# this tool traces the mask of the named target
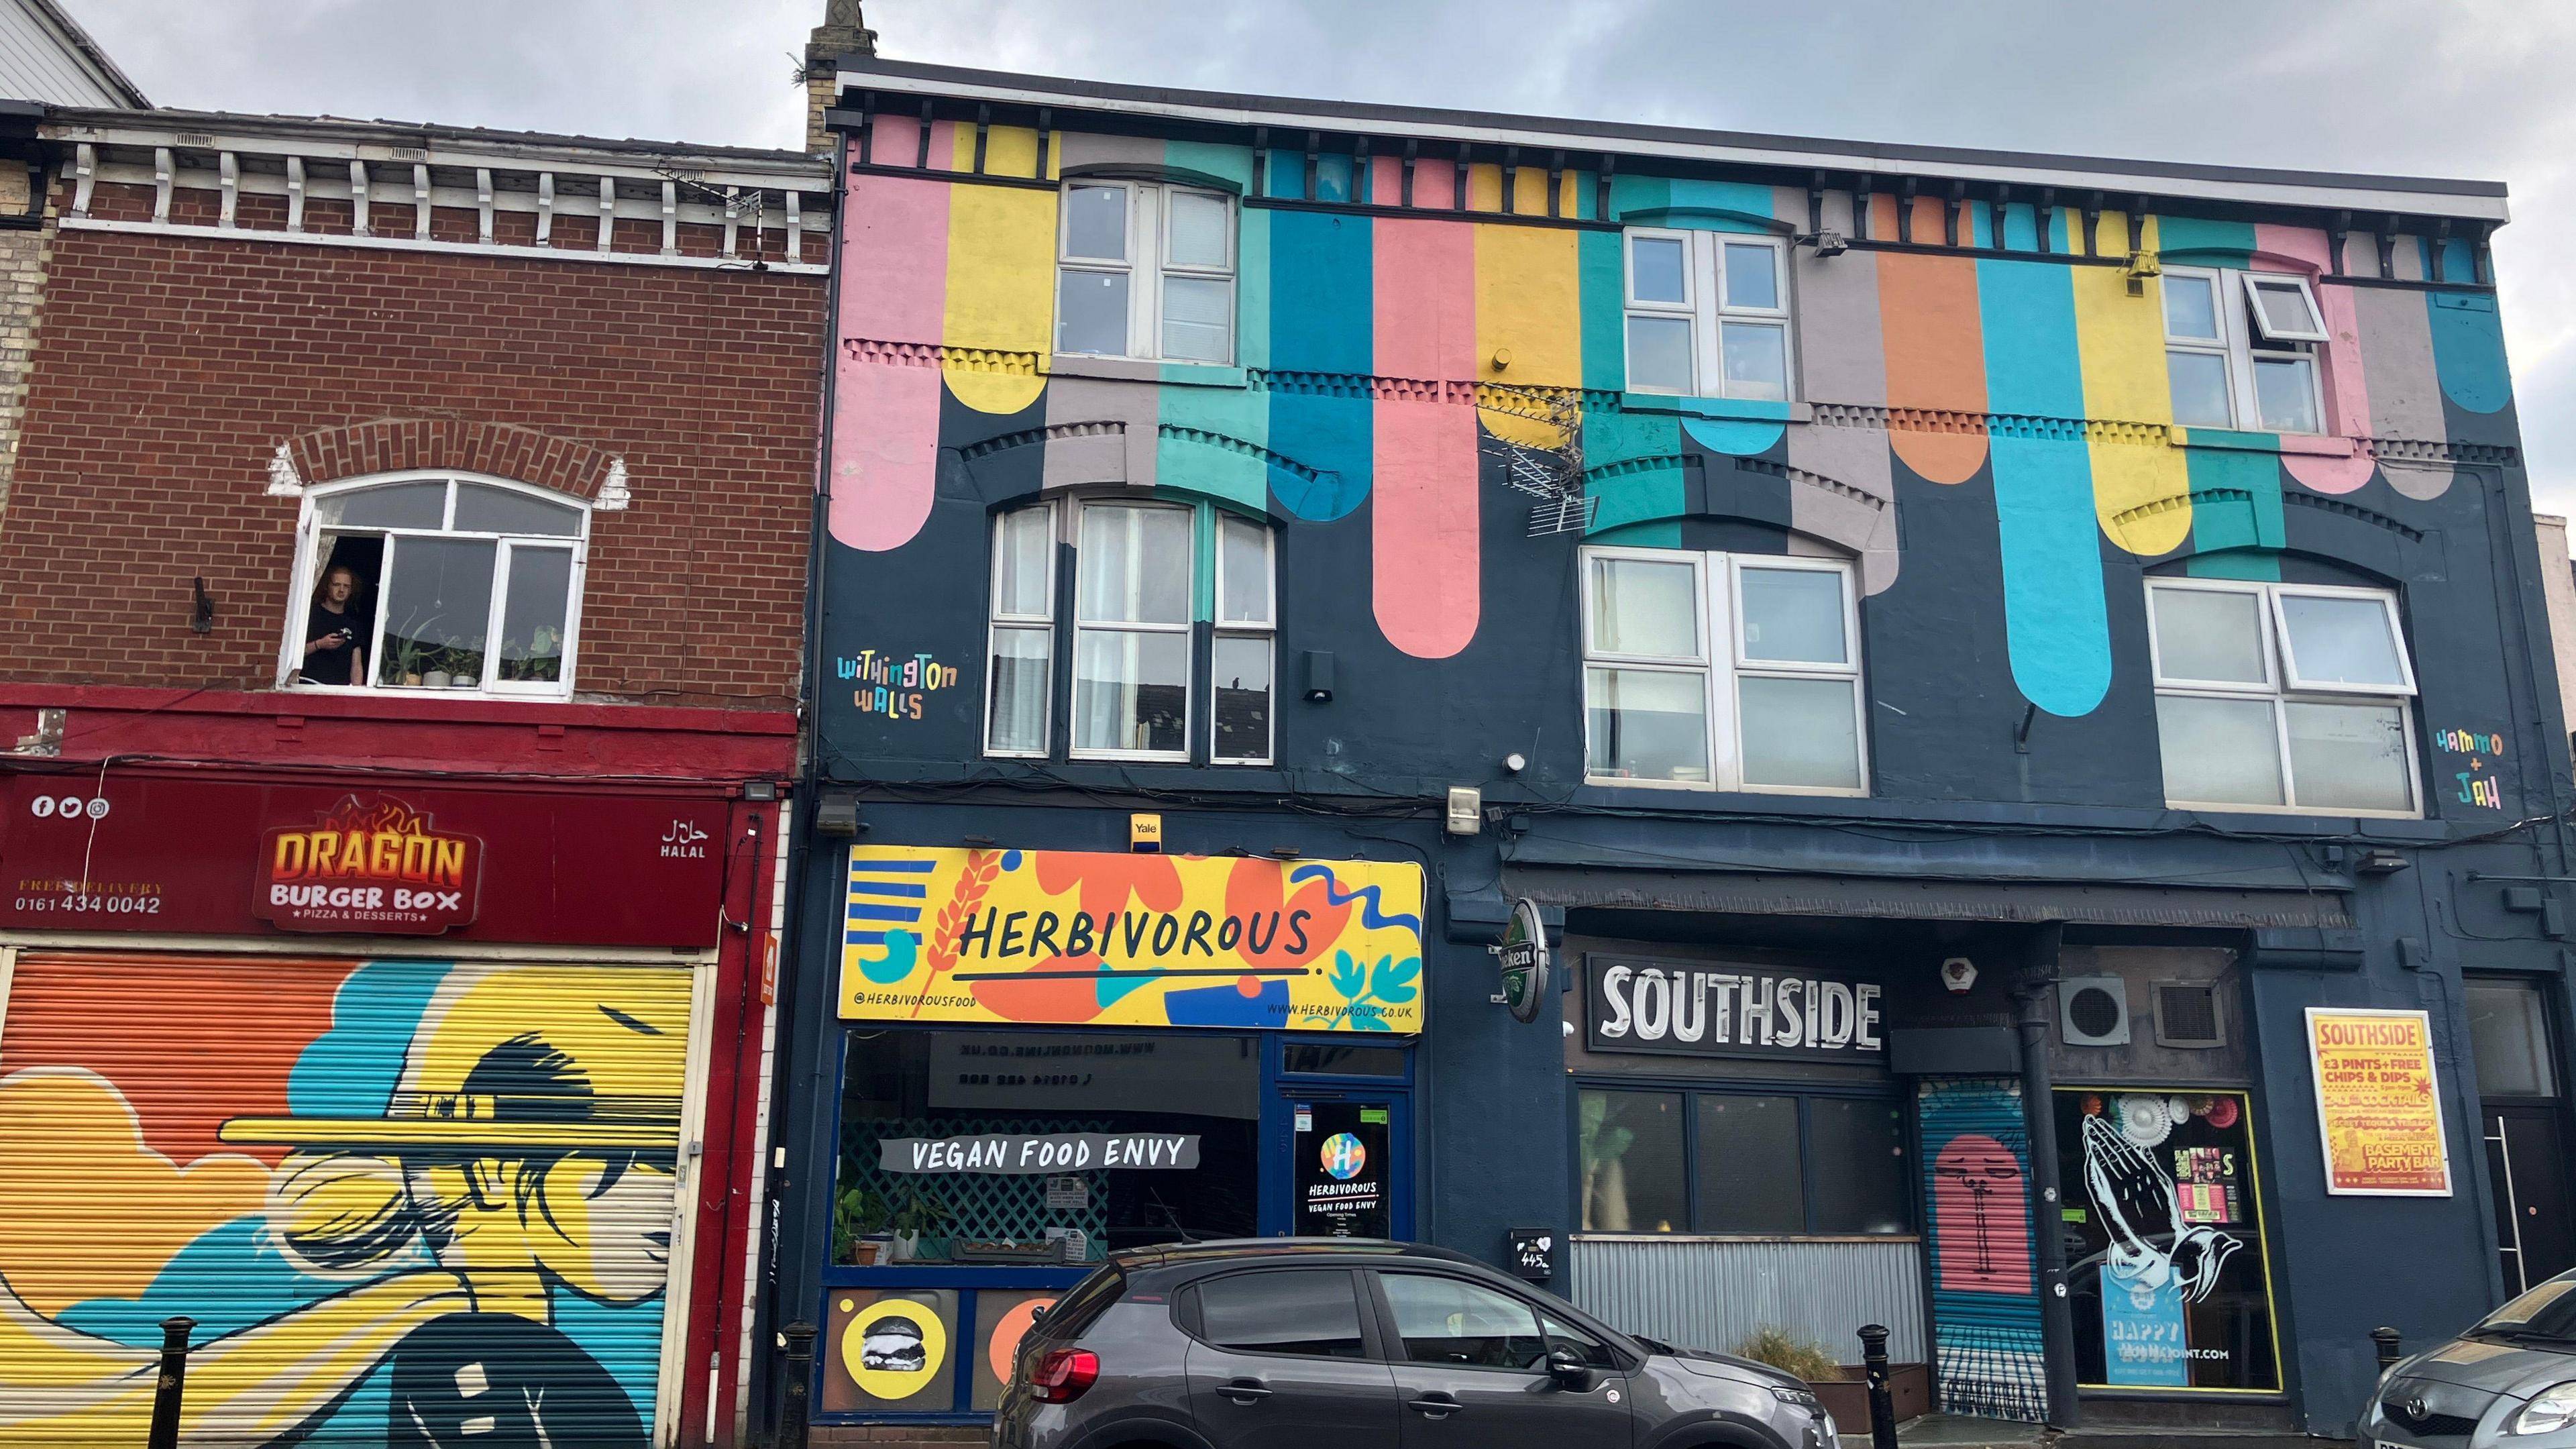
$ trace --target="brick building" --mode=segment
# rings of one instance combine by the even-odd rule
[[[769,1015],[763,977],[789,819],[833,188],[828,163],[794,154],[268,116],[54,109],[33,126],[41,290],[0,309],[33,343],[0,544],[0,950],[0,1222],[1,1307],[46,1331],[0,1338],[0,1404],[26,1389],[63,1443],[139,1440],[163,1318],[196,1321],[184,1432],[212,1440],[489,1422],[580,1444],[732,1442],[751,1287]]]

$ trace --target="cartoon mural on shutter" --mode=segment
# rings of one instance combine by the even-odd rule
[[[1930,1223],[1935,1351],[1942,1411],[2041,1423],[2046,1404],[2043,1340],[2033,1258],[2029,1201],[2029,1141],[2017,1082],[1928,1080],[1920,1088],[1919,1116]]]
[[[418,961],[337,962],[28,956],[17,964],[0,1064],[0,1446],[143,1442],[151,1410],[161,1319],[181,1313],[197,1321],[180,1434],[184,1442],[645,1445],[654,1418],[692,985],[689,971]]]

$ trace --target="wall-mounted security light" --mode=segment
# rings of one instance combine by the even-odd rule
[[[1849,240],[1841,233],[1830,230],[1821,230],[1813,234],[1799,236],[1794,240],[1812,246],[1817,257],[1821,259],[1839,256],[1849,250]]]
[[[1506,755],[1503,761],[1503,766],[1507,773],[1518,774],[1526,768],[1527,762],[1526,757],[1517,751]]]
[[[2412,864],[2404,854],[2391,850],[2372,850],[2361,855],[2353,865],[2357,874],[2383,876],[2407,869]]]
[[[1469,836],[1480,833],[1482,822],[1481,791],[1475,786],[1453,786],[1447,790],[1445,824],[1447,833],[1460,836]]]
[[[854,838],[861,830],[856,795],[845,792],[832,792],[823,796],[814,814],[813,829],[818,836]]]
[[[1303,681],[1303,698],[1309,702],[1330,702],[1334,696],[1334,657],[1331,651],[1307,650],[1302,655]]]

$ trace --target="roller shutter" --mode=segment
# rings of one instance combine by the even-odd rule
[[[652,1431],[665,1316],[691,1007],[691,968],[465,962],[23,953],[0,989],[0,1446],[144,1443],[163,1318],[196,1319],[181,1439],[193,1443],[537,1443],[642,1446]]]
[[[1918,1124],[1931,1269],[1935,1367],[1941,1411],[2041,1423],[2046,1407],[2044,1348],[2032,1237],[2029,1134],[2018,1080],[1926,1079],[1918,1087]]]

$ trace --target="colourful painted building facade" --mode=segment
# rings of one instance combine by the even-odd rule
[[[2181,1415],[2346,1433],[2372,1381],[2371,1326],[2443,1333],[2575,1258],[2561,1109],[2568,769],[2486,237],[2507,215],[2500,186],[1881,146],[1109,86],[855,59],[840,73],[841,221],[810,658],[822,827],[800,877],[777,1322],[820,1326],[812,1404],[824,1425],[975,1423],[1019,1305],[1067,1288],[1106,1246],[1241,1233],[1394,1231],[1505,1262],[1546,1233],[1550,1284],[1621,1327],[1714,1349],[1781,1322],[1849,1361],[1875,1318],[1933,1403],[2007,1418],[2155,1423]],[[2429,1116],[2411,1126],[2340,1094],[2311,1006],[2418,1013]],[[1085,1168],[1019,1187],[962,1143],[1159,1131],[1194,1144],[1191,1169]],[[1226,923],[1350,907],[1359,880],[1388,885],[1336,953],[1275,960]],[[1489,946],[1526,900],[1556,946],[1543,1003],[1502,1003]],[[2368,1141],[2439,1176],[2419,1191],[2330,1176],[2326,1143]],[[1388,1174],[1359,1218],[1308,1212],[1355,1151]],[[867,1357],[894,1318],[940,1350],[889,1379]],[[2408,1245],[2391,1279],[2354,1280],[2354,1241]],[[1335,999],[1403,1005],[1363,1048]]]

